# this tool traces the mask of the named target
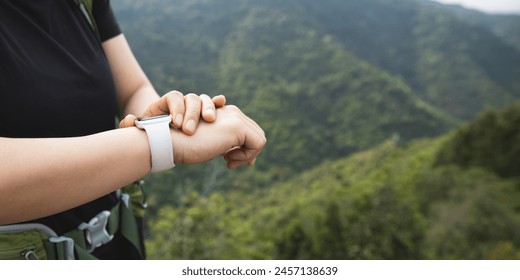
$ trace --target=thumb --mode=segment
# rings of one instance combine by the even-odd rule
[[[131,114],[128,114],[124,119],[120,121],[119,126],[119,128],[122,128],[131,127],[135,125],[135,123],[136,119],[138,118]]]

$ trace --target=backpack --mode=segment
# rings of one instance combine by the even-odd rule
[[[96,35],[98,39],[100,39],[100,35],[92,12],[93,8],[93,0],[75,0],[76,3],[91,27]]]

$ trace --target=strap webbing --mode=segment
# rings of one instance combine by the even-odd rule
[[[123,206],[119,209],[121,210],[121,214],[120,231],[123,236],[136,248],[142,258],[144,258],[144,254],[143,249],[141,245],[138,227],[137,222],[132,210],[130,208],[131,206],[127,207]]]
[[[126,204],[120,201],[117,205],[112,208],[107,223],[107,230],[110,235],[114,235],[118,232],[134,246],[139,253],[141,257],[144,257],[141,245],[139,231],[136,219],[131,209],[131,204],[129,204],[127,208]],[[75,229],[63,235],[74,240],[74,250],[77,258],[81,260],[96,259],[92,254],[87,251],[86,234],[84,230]],[[66,259],[65,252],[66,248],[64,243],[53,243],[47,240],[44,244],[49,259]]]
[[[93,8],[93,1],[91,0],[75,0],[75,1],[83,15],[84,15],[89,24],[99,40],[101,40],[100,34],[92,12]]]

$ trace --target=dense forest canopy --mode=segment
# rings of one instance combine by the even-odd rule
[[[266,130],[268,144],[253,168],[229,172],[218,159],[201,166],[178,166],[174,170],[146,177],[150,202],[148,244],[151,258],[216,259],[325,259],[520,258],[519,214],[520,168],[517,161],[520,151],[520,106],[514,102],[520,98],[520,16],[490,15],[424,0],[328,0],[324,1],[300,0],[227,0],[122,0],[113,2],[114,10],[124,32],[140,62],[159,92],[164,93],[170,90],[226,95],[229,103],[237,105]]]

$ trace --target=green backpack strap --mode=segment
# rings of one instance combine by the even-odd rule
[[[75,0],[75,1],[83,15],[84,15],[89,24],[92,28],[98,39],[100,40],[100,35],[92,12],[93,8],[93,0]]]

